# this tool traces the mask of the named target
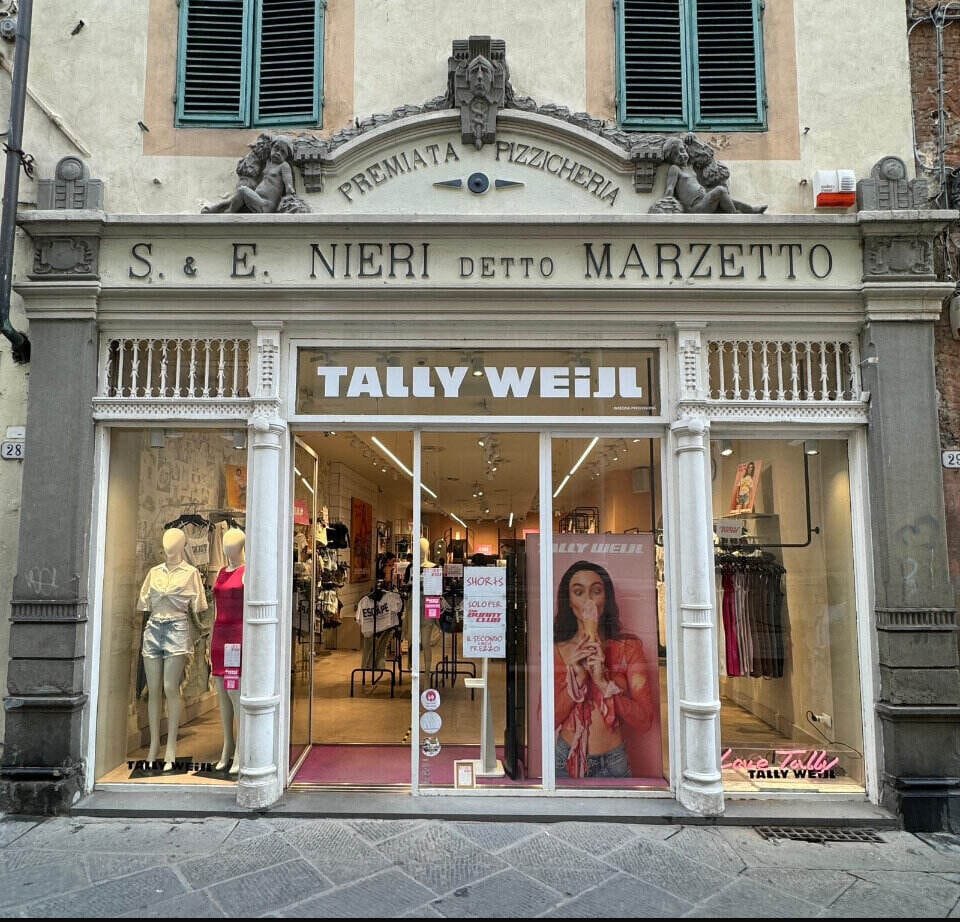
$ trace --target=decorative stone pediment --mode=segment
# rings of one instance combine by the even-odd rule
[[[255,192],[271,168],[268,153],[276,138],[263,134],[237,166],[237,190],[231,197],[204,207],[204,212],[286,211],[283,202],[296,202],[296,210],[330,214],[498,214],[522,210],[524,214],[595,213],[599,215],[763,210],[734,200],[727,192],[730,171],[715,159],[713,149],[699,138],[628,132],[610,122],[554,104],[542,104],[515,93],[511,85],[504,41],[484,35],[454,41],[448,64],[447,92],[419,105],[406,105],[360,120],[325,139],[304,133],[286,137],[292,150],[289,162],[299,172],[305,196],[279,198]],[[683,146],[689,165],[676,165],[670,144]],[[659,173],[673,185],[658,187]],[[670,158],[670,171],[659,169]]]

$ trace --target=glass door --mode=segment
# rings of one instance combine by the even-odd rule
[[[289,761],[291,777],[306,756],[312,738],[313,688],[316,631],[315,620],[318,575],[316,548],[318,469],[318,455],[300,437],[294,437],[293,468],[293,559],[290,705],[290,742]]]
[[[421,685],[419,779],[420,787],[466,787],[538,785],[542,776],[539,745],[532,746],[530,714],[539,715],[539,596],[527,576],[539,569],[539,434],[535,432],[492,432],[424,432],[421,437],[421,482],[420,665]]]

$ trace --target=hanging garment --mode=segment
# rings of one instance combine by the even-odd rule
[[[768,554],[757,555],[728,552],[717,555],[716,563],[718,576],[718,597],[723,633],[724,663],[727,675],[778,678],[783,676],[786,656],[786,630],[782,581],[786,570]]]
[[[403,601],[400,595],[393,591],[379,591],[363,596],[358,603],[356,611],[356,619],[360,626],[362,636],[370,637],[396,627],[400,624],[400,616],[403,610]]]
[[[244,579],[245,566],[242,565],[233,570],[221,569],[214,585],[213,591],[216,608],[216,615],[213,626],[210,653],[212,675],[217,676],[224,676],[224,645],[228,643],[233,644],[242,644],[243,635]]]

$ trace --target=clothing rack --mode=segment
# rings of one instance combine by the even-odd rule
[[[361,677],[361,685],[366,686],[366,676],[369,672],[371,678],[371,686],[375,686],[383,676],[390,675],[390,698],[395,697],[396,675],[394,668],[396,657],[392,656],[390,662],[390,668],[377,668],[376,663],[377,641],[378,635],[377,626],[377,604],[386,592],[382,580],[378,580],[373,590],[362,598],[370,597],[374,601],[373,616],[373,633],[369,639],[371,643],[372,666],[361,666],[351,671],[350,688],[350,696],[354,697],[355,677],[359,673]],[[399,631],[398,626],[394,626],[388,629],[394,632],[395,645],[399,646]]]
[[[724,656],[727,676],[735,677],[783,678],[786,655],[786,627],[783,606],[785,595],[781,583],[786,570],[771,553],[761,550],[750,553],[733,550],[721,550],[715,556],[715,566],[718,578],[717,594],[723,630]]]
[[[459,630],[457,626],[456,609],[458,600],[462,603],[462,595],[454,591],[446,590],[440,598],[450,607],[446,610],[452,613],[455,629],[447,632],[440,627],[442,638],[441,658],[434,667],[431,674],[434,687],[440,685],[445,686],[449,678],[451,686],[455,686],[458,674],[467,677],[476,678],[476,666],[473,662],[458,657],[458,635],[462,636],[462,619],[459,623]],[[450,656],[447,655],[447,636],[450,636]],[[471,700],[474,700],[475,690],[471,687]],[[441,615],[441,625],[443,622],[443,615]]]

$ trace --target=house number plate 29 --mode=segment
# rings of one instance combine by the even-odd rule
[[[942,450],[942,467],[950,469],[960,469],[960,449]]]
[[[23,460],[25,456],[24,441],[19,440],[0,441],[0,458],[10,460]]]

